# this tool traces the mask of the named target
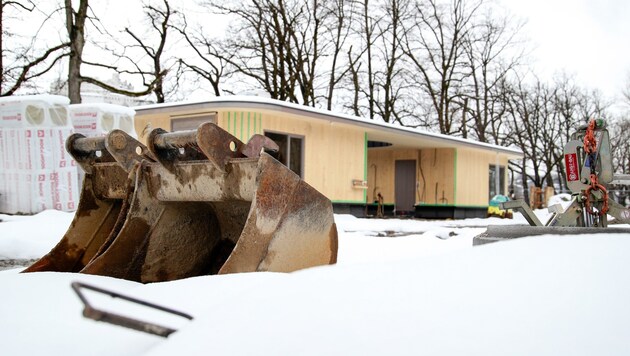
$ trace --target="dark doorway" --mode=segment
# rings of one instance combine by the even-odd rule
[[[414,212],[415,200],[416,170],[416,160],[397,160],[395,163],[395,193],[396,213],[406,215]]]
[[[505,191],[505,166],[489,165],[489,200],[491,200],[495,195],[499,194],[503,195]]]
[[[265,132],[265,136],[271,138],[279,147],[279,152],[268,152],[275,158],[301,177],[303,177],[303,165],[304,157],[303,153],[304,141],[303,137],[292,135],[269,132]]]

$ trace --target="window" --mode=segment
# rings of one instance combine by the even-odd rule
[[[495,195],[500,194],[504,194],[505,190],[505,166],[489,165],[489,200],[491,200]]]
[[[270,138],[279,146],[279,150],[277,153],[269,152],[271,155],[301,177],[303,177],[303,145],[304,139],[303,137],[279,133],[265,132],[265,136]]]
[[[202,123],[208,122],[217,123],[217,116],[216,112],[208,112],[204,113],[201,113],[182,116],[175,116],[171,117],[171,131],[196,130]]]

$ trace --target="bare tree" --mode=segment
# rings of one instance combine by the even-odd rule
[[[506,16],[500,17],[492,12],[487,12],[484,16],[474,27],[474,31],[469,31],[464,43],[464,48],[467,58],[467,65],[470,74],[467,81],[468,87],[466,91],[466,114],[472,118],[472,130],[476,139],[482,142],[502,143],[504,117],[506,108],[501,99],[502,84],[506,79],[509,73],[519,65],[519,61],[523,54],[522,50],[515,50],[516,45],[519,44],[517,39],[522,23]],[[462,134],[466,136],[466,123],[462,123]]]
[[[520,148],[524,153],[523,163],[511,162],[511,169],[521,176],[526,202],[528,198],[528,186],[529,182],[538,187],[542,187],[544,182],[553,186],[552,175],[553,169],[558,162],[555,159],[558,147],[555,143],[558,133],[555,123],[558,121],[553,106],[553,90],[539,80],[529,87],[522,79],[518,78],[515,82],[511,83],[509,89],[506,93],[506,116],[508,120],[509,142]]]
[[[224,55],[220,44],[220,40],[211,37],[205,34],[202,28],[190,29],[185,15],[181,15],[181,23],[180,23],[177,29],[195,55],[190,58],[178,58],[183,67],[210,84],[212,92],[215,96],[220,96],[222,91],[221,83],[227,74],[227,61],[223,59]]]
[[[207,3],[218,9],[222,14],[234,16],[236,21],[222,47],[214,56],[230,65],[233,71],[231,76],[242,76],[253,80],[273,98],[314,106],[318,97],[316,91],[318,87],[318,66],[324,55],[329,42],[322,40],[325,16],[329,13],[319,1],[279,0],[262,0],[248,3],[242,1],[232,2],[217,1]]]
[[[626,75],[626,80],[625,85],[622,92],[622,96],[623,100],[628,107],[630,108],[630,70]]]
[[[168,0],[162,0],[162,6],[160,7],[147,3],[144,4],[145,15],[148,17],[150,28],[149,34],[153,33],[157,34],[157,41],[153,44],[149,44],[146,36],[142,36],[133,31],[128,27],[124,30],[132,39],[135,44],[127,46],[133,49],[137,49],[148,58],[151,64],[149,70],[143,69],[139,63],[128,56],[127,57],[134,66],[134,70],[129,74],[137,74],[142,77],[143,85],[148,88],[152,88],[152,91],[155,95],[158,103],[165,102],[166,93],[165,95],[164,81],[169,69],[163,68],[164,52],[172,19],[173,15],[178,13],[170,7]]]
[[[404,52],[403,43],[408,27],[407,22],[410,18],[411,2],[407,0],[388,0],[373,2],[365,1],[356,1],[354,30],[353,37],[358,46],[351,46],[348,50],[348,60],[350,72],[349,81],[351,85],[348,89],[353,93],[352,108],[355,115],[362,115],[372,119],[378,119],[388,122],[396,122],[404,124],[403,120],[411,115],[411,110],[405,101],[409,91],[409,73]]]
[[[346,2],[342,0],[333,0],[328,7],[329,16],[331,20],[325,25],[326,31],[332,34],[331,65],[330,64],[328,90],[326,94],[326,109],[332,110],[334,99],[335,88],[341,81],[347,73],[351,71],[353,64],[349,64],[340,68],[339,63],[343,58],[343,52],[346,42],[350,35],[350,25],[353,21],[354,8],[355,2],[350,2],[350,5],[346,5]]]
[[[411,113],[403,109],[402,103],[405,97],[408,81],[403,44],[406,33],[406,22],[409,18],[410,2],[406,0],[388,0],[384,5],[384,19],[379,38],[380,66],[383,70],[377,71],[375,81],[378,97],[375,103],[380,118],[386,122],[397,122],[404,125],[403,119]]]
[[[81,69],[83,65],[87,65],[105,69],[113,70],[119,73],[125,73],[125,70],[120,70],[118,67],[94,61],[90,61],[85,58],[84,51],[86,43],[86,21],[95,24],[99,23],[97,17],[89,15],[89,0],[80,0],[77,9],[73,7],[72,0],[64,0],[64,8],[66,28],[68,35],[70,45],[68,71],[68,93],[71,103],[81,103],[81,84],[85,82],[95,85],[109,91],[120,94],[137,97],[147,95],[153,91],[158,81],[161,80],[161,76],[155,77],[148,83],[145,82],[145,89],[140,91],[132,91],[119,88],[113,86],[89,76],[82,75]],[[99,32],[106,32],[102,28]],[[96,52],[90,55],[97,56]]]
[[[466,59],[464,47],[467,36],[473,24],[474,17],[482,2],[467,3],[463,0],[454,0],[450,6],[446,6],[437,0],[428,0],[423,2],[416,3],[415,16],[415,23],[406,39],[405,51],[414,68],[418,72],[417,83],[420,91],[432,104],[435,121],[423,124],[428,125],[437,124],[440,133],[450,134],[455,131],[454,121],[456,112],[464,106],[461,97],[462,83],[467,74],[465,69]]]
[[[376,41],[381,34],[377,25],[380,21],[381,17],[373,11],[373,7],[370,6],[369,0],[357,1],[359,8],[359,16],[360,22],[358,28],[362,46],[358,49],[358,53],[353,53],[353,48],[351,47],[348,52],[348,56],[351,67],[353,86],[355,93],[355,99],[353,102],[355,115],[360,115],[360,98],[361,94],[366,97],[367,105],[367,117],[371,119],[375,119],[375,110],[374,108],[376,99],[374,77],[374,58],[373,53]],[[360,68],[364,63],[366,83],[362,83],[361,80]]]
[[[35,79],[40,77],[49,72],[63,58],[67,55],[66,49],[70,43],[60,43],[53,45],[41,45],[37,40],[44,26],[49,20],[49,13],[43,20],[31,38],[17,38],[16,32],[7,26],[7,20],[22,21],[24,14],[31,16],[37,9],[36,4],[30,0],[2,0],[0,6],[0,96],[7,96],[15,94],[18,90],[26,87]],[[7,49],[4,42],[9,39],[11,44]]]
[[[630,118],[626,117],[619,117],[618,119],[613,121],[610,127],[611,135],[611,153],[612,151],[614,169],[616,173],[626,174],[630,174]]]

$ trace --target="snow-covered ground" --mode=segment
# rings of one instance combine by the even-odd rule
[[[488,224],[525,224],[524,219],[516,213],[515,220],[477,219],[439,221],[358,219],[347,215],[335,215],[339,236],[338,264],[289,273],[250,273],[202,277],[146,285],[112,278],[68,273],[43,273],[19,274],[21,267],[0,272],[0,354],[93,355],[180,355],[198,354],[229,355],[381,355],[385,354],[496,355],[568,354],[575,355],[630,355],[630,284],[625,273],[630,270],[630,234],[549,237],[542,236],[472,247],[472,238],[484,231]],[[83,318],[81,303],[70,287],[72,281],[80,281],[173,308],[192,315],[193,321],[160,315],[94,294],[87,296],[95,305],[136,317],[154,320],[179,330],[167,339]],[[29,259],[41,257],[59,240],[71,222],[72,214],[55,211],[46,211],[30,217],[0,215],[0,259]],[[545,212],[537,211],[543,221]]]

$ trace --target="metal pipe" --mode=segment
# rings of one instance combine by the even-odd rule
[[[86,152],[101,151],[106,149],[105,142],[106,137],[81,137],[76,139],[72,141],[72,149],[77,151]]]
[[[169,133],[160,133],[154,136],[152,144],[157,148],[162,149],[169,149],[185,147],[192,145],[197,145],[197,130],[190,130],[188,131],[181,131]]]

